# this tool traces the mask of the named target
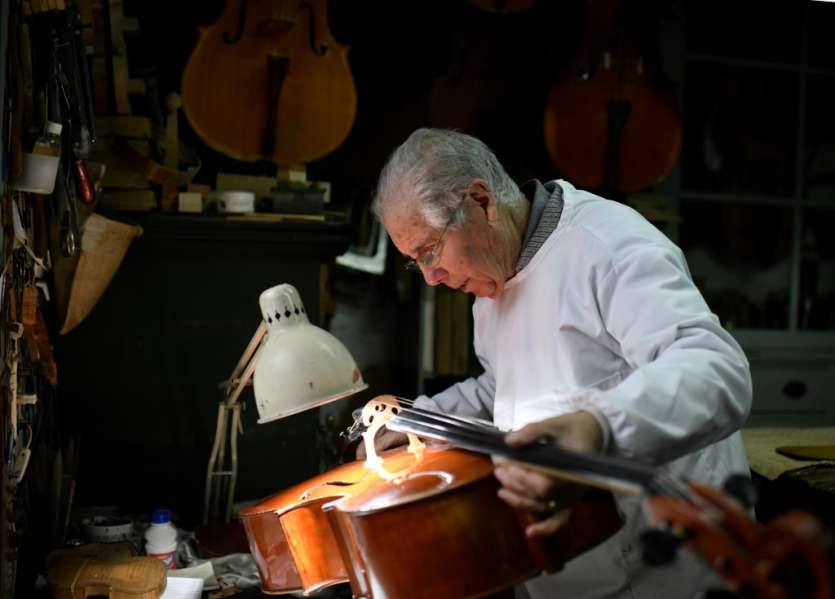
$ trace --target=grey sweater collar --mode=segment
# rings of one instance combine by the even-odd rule
[[[533,179],[521,186],[521,191],[531,202],[531,207],[528,227],[522,245],[522,249],[515,268],[517,273],[525,267],[557,227],[563,208],[563,194],[562,189],[556,181],[549,181],[543,185],[539,180]]]

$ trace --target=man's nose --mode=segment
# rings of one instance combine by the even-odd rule
[[[423,275],[427,284],[431,286],[436,286],[442,283],[447,277],[449,273],[444,268],[436,267],[423,267]]]

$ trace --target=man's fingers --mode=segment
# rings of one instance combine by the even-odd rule
[[[574,451],[593,452],[602,450],[605,435],[600,423],[596,417],[590,412],[582,410],[529,424],[517,431],[511,432],[505,436],[505,442],[511,446],[517,446],[529,444],[543,439]]]
[[[382,435],[378,436],[375,442],[375,450],[380,451],[393,447],[406,444],[408,441],[408,437],[403,433],[387,430]]]
[[[366,457],[366,455],[364,439],[361,438],[359,443],[356,448],[356,452],[355,455],[357,460],[364,460]]]
[[[541,500],[550,497],[553,493],[556,484],[553,478],[520,467],[509,465],[500,465],[494,469],[495,477],[501,482],[503,486],[519,494]]]
[[[502,488],[497,492],[500,498],[514,508],[548,515],[543,519],[527,526],[525,530],[527,536],[532,538],[546,536],[553,534],[566,523],[570,516],[570,508],[559,509],[554,500],[547,501],[534,499],[517,493],[506,488]]]
[[[570,507],[554,513],[550,516],[538,522],[528,525],[525,531],[527,536],[531,538],[552,535],[567,522],[570,516]]]
[[[377,434],[374,444],[376,452],[380,452],[386,449],[406,444],[409,438],[404,434],[386,429],[380,429]],[[356,454],[357,459],[366,459],[365,443],[363,438],[357,447]]]
[[[505,436],[505,442],[511,446],[519,446],[529,444],[534,442],[541,438],[543,434],[541,428],[535,423],[531,423],[516,431],[511,432]]]
[[[515,508],[532,512],[546,513],[552,511],[549,502],[537,500],[517,493],[506,488],[500,488],[498,491],[498,496],[509,505]]]

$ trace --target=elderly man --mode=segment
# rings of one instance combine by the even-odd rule
[[[619,455],[660,465],[672,474],[718,486],[731,474],[749,471],[738,429],[751,409],[751,380],[747,360],[736,342],[711,312],[690,277],[682,251],[630,207],[578,190],[565,181],[530,181],[520,188],[511,179],[491,151],[476,138],[452,131],[423,129],[414,132],[392,155],[381,174],[373,207],[394,243],[430,285],[442,284],[474,295],[474,347],[485,372],[431,397],[419,397],[418,404],[438,411],[491,419],[500,429],[510,431],[506,442],[519,445],[547,436],[572,449]],[[568,563],[561,573],[532,580],[525,586],[532,597],[570,597],[689,598],[710,583],[709,571],[685,553],[672,566],[650,568],[641,563],[638,535],[646,527],[637,498],[617,497],[626,525],[607,542]],[[543,513],[543,520],[527,528],[528,535],[548,535],[560,525],[562,515],[553,511],[563,484],[549,476],[519,467],[503,466],[496,468],[501,497],[510,505]],[[399,442],[401,435],[388,431],[377,440],[380,448]]]

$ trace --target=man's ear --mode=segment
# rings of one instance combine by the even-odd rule
[[[497,222],[498,215],[496,198],[492,190],[487,182],[481,179],[475,179],[470,184],[468,188],[468,194],[479,206],[484,213],[488,224],[493,225]]]

